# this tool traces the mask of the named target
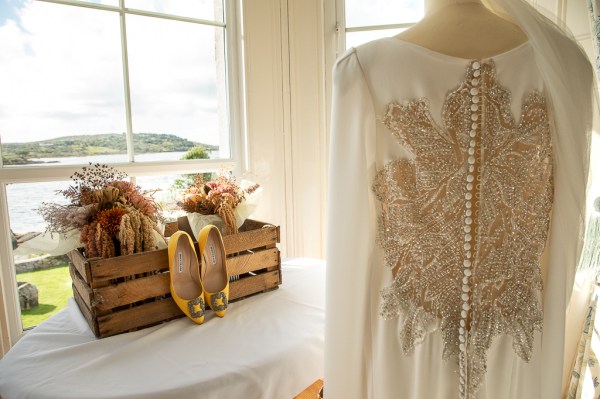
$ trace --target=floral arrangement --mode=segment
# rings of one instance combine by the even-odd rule
[[[154,191],[143,191],[137,186],[126,180],[126,174],[106,165],[93,164],[70,176],[75,183],[65,190],[57,191],[71,202],[66,205],[45,202],[38,210],[48,224],[48,230],[52,233],[65,234],[74,229],[80,229],[80,241],[84,246],[87,257],[111,257],[130,254],[157,249],[158,241],[163,237],[157,223],[161,218],[158,207],[153,198]]]
[[[237,219],[234,210],[245,200],[247,195],[253,194],[261,187],[257,184],[253,184],[243,188],[237,182],[235,178],[228,176],[224,172],[220,176],[213,180],[206,182],[202,175],[197,175],[194,182],[186,189],[183,199],[179,202],[179,206],[185,211],[192,214],[197,213],[203,215],[218,215],[222,220],[225,226],[225,234],[234,234],[238,232]]]

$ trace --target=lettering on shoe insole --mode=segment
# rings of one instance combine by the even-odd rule
[[[215,251],[215,248],[213,244],[209,245],[209,249],[211,257],[212,264],[215,265],[217,262]]]
[[[184,266],[183,263],[183,253],[184,252],[180,251],[178,253],[178,267],[179,273],[183,273]]]

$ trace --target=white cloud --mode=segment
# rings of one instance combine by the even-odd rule
[[[121,132],[126,131],[119,17],[117,13],[34,1],[26,3],[17,13],[18,24],[10,18],[0,27],[0,88],[0,136],[3,142],[33,141],[67,135]],[[219,130],[216,95],[215,28],[137,16],[127,16],[127,23],[133,119],[134,131],[143,132],[172,133],[196,141],[219,143]],[[136,0],[128,2],[127,6],[140,8],[143,4]],[[202,0],[212,4],[212,0]]]

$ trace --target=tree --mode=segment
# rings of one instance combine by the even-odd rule
[[[210,158],[208,153],[204,146],[199,145],[192,148],[185,153],[180,159],[182,160],[203,159],[208,159]]]
[[[205,159],[209,159],[210,157],[208,152],[204,146],[198,145],[188,150],[180,159],[182,160]],[[177,189],[185,189],[195,182],[197,174],[185,174],[179,179],[174,180],[173,187]],[[201,175],[205,181],[210,181],[212,178],[212,173],[205,173]]]

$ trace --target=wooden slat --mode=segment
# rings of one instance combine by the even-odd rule
[[[103,281],[149,272],[168,269],[168,254],[167,249],[158,250],[121,256],[113,258],[101,259],[90,263],[91,274],[93,281],[91,285],[94,288],[101,286]]]
[[[266,271],[270,271],[281,270],[281,261],[280,252],[278,249],[276,253],[277,257],[277,262],[275,265],[266,267]],[[279,277],[280,275],[279,284],[282,284],[282,280],[281,276],[283,275],[280,272]]]
[[[227,254],[232,254],[246,250],[264,247],[272,248],[276,246],[276,243],[280,242],[280,235],[279,226],[275,226],[262,222],[250,219],[247,219],[241,227],[238,234],[223,236],[224,245]],[[186,216],[178,218],[178,230],[185,231],[193,237],[192,229]]]
[[[106,337],[134,329],[146,326],[168,320],[184,316],[184,314],[177,306],[172,298],[153,302],[98,317],[99,332],[101,337]]]
[[[238,275],[266,268],[274,268],[273,270],[279,268],[279,251],[276,247],[272,249],[261,250],[253,253],[247,253],[232,257],[227,259],[227,267],[229,275]]]
[[[229,300],[232,301],[243,298],[256,293],[269,291],[278,288],[280,279],[279,275],[280,271],[274,271],[252,276],[245,277],[239,280],[230,283],[230,296]]]
[[[255,230],[243,232],[233,235],[224,236],[223,238],[225,249],[227,254],[238,253],[247,250],[263,247],[277,242],[277,228],[273,226],[274,227],[267,227]]]
[[[320,390],[323,386],[323,380],[319,379],[301,393],[293,398],[296,399],[318,399],[319,397],[319,392]]]
[[[240,226],[239,231],[248,231],[262,228],[263,226],[267,225],[267,223],[251,219],[246,219],[243,224],[244,225]]]
[[[67,254],[71,262],[75,267],[79,273],[88,284],[91,282],[90,266],[88,261],[82,254],[78,249],[74,249]]]
[[[73,288],[74,298],[81,312],[91,329],[95,336],[98,337],[99,333],[98,325],[93,316],[90,309],[86,305],[82,298],[74,287]]]
[[[190,225],[187,216],[182,216],[177,219],[178,229],[178,230],[183,231],[187,233],[191,236],[193,241],[196,241],[196,238],[193,233]]]
[[[94,304],[98,310],[108,310],[117,307],[134,303],[150,298],[159,297],[170,293],[170,273],[162,273],[153,276],[138,278],[94,290]]]
[[[93,292],[85,282],[80,275],[74,264],[69,264],[69,271],[71,276],[73,288],[80,296],[81,300],[86,304],[88,309],[92,309],[93,297]]]
[[[178,223],[179,222],[176,221],[172,222],[166,223],[164,230],[164,235],[165,237],[169,237],[173,234],[178,230]]]

